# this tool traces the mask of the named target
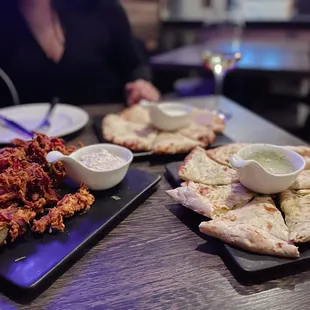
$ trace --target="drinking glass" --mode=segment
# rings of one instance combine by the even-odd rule
[[[223,10],[217,10],[213,7],[213,15],[207,14],[204,19],[202,33],[201,58],[206,69],[212,71],[214,78],[215,86],[214,93],[216,97],[211,110],[222,118],[227,119],[231,118],[231,114],[226,111],[221,110],[220,104],[224,79],[229,71],[234,69],[236,65],[241,59],[242,55],[240,47],[244,25],[242,2],[236,0],[228,7]]]

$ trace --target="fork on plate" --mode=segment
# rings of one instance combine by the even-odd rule
[[[59,102],[59,99],[56,97],[55,97],[51,100],[50,105],[50,106],[43,120],[38,127],[36,127],[34,131],[42,132],[43,133],[47,131],[51,126],[51,124],[50,119],[52,114],[55,107]]]

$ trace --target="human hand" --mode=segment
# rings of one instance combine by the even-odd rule
[[[156,87],[151,84],[151,83],[141,79],[140,79],[130,83],[127,83],[125,87],[127,94],[127,101],[129,105],[132,105],[137,103],[141,100],[146,100],[150,101],[155,102],[159,101],[160,97],[160,94]]]

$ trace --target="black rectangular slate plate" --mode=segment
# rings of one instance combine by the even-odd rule
[[[297,272],[297,270],[302,269],[310,264],[310,243],[300,245],[299,249],[301,256],[297,259],[287,259],[264,255],[255,254],[242,250],[238,249],[226,244],[224,244],[223,258],[226,264],[232,265],[228,267],[235,267],[235,271],[243,276],[248,277],[255,282],[269,278],[278,277]],[[168,181],[170,181],[173,187],[181,185],[181,181],[178,176],[178,171],[182,162],[174,162],[166,165],[166,174]],[[203,221],[208,219],[201,217]],[[207,238],[212,239],[214,238],[208,237]]]
[[[96,200],[91,209],[86,213],[74,216],[65,222],[66,227],[63,233],[58,232],[53,234],[45,233],[39,236],[29,232],[15,243],[4,246],[0,248],[0,276],[3,280],[13,284],[22,289],[34,289],[50,276],[61,266],[70,263],[70,259],[79,251],[83,249],[91,241],[96,241],[96,236],[108,234],[107,233],[117,225],[145,199],[153,193],[154,187],[160,180],[160,176],[139,170],[134,168],[130,168],[124,180],[117,186],[109,190],[97,192],[93,192]],[[25,255],[26,259],[16,262],[15,260]],[[117,196],[121,198],[119,201],[112,198],[112,196]]]
[[[170,161],[175,161],[183,159],[186,154],[168,155],[161,155],[153,154],[150,152],[134,152],[134,158],[137,159],[139,158],[144,159],[149,159],[147,158],[158,160],[156,159],[161,160],[164,158]],[[93,127],[96,135],[100,143],[109,143],[103,138],[102,131],[102,119],[104,118],[104,114],[103,116],[97,116],[93,118]],[[223,134],[217,136],[215,142],[207,148],[212,148],[217,147],[233,142],[232,139]]]

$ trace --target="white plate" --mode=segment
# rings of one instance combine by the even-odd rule
[[[89,122],[89,116],[87,112],[78,107],[66,104],[57,104],[54,109],[50,120],[51,122],[51,126],[44,134],[51,136],[60,137],[73,133],[83,128]],[[18,106],[14,106],[0,109],[0,114],[13,120],[20,124],[29,130],[33,130],[38,127],[44,118],[49,108],[49,103],[35,103],[31,104],[27,104]],[[26,137],[5,127],[0,126],[0,143],[9,143],[11,140],[17,138],[24,139]]]

